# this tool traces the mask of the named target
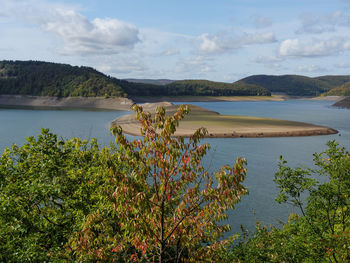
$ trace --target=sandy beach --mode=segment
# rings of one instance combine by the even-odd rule
[[[182,120],[174,136],[179,136],[188,137],[192,135],[195,130],[201,127],[207,128],[208,132],[206,137],[217,138],[238,138],[279,137],[306,136],[335,134],[339,132],[328,127],[299,122],[266,118],[242,116],[220,115],[219,113],[207,110],[193,105],[189,105],[191,109],[191,113]],[[140,127],[133,114],[129,114],[121,117],[112,122],[112,126],[120,125],[125,133],[136,136],[140,135]],[[154,113],[156,107],[161,105],[161,103],[144,105],[144,110]],[[178,107],[168,102],[162,106],[165,106],[168,114],[173,113]]]

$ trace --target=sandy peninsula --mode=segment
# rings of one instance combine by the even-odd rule
[[[207,128],[208,132],[207,137],[216,138],[246,138],[269,137],[311,136],[316,135],[336,134],[338,131],[328,127],[299,122],[267,118],[240,116],[222,115],[216,112],[212,111],[192,105],[188,105],[191,109],[191,113],[182,120],[174,136],[179,136],[188,137],[192,135],[195,130],[201,127]],[[120,125],[125,133],[132,135],[140,135],[140,127],[133,114],[129,114],[121,117],[112,122],[112,126]],[[176,111],[178,106],[166,102],[164,103],[149,103],[143,104],[144,110],[154,113],[157,106],[165,106],[167,113],[171,114]]]
[[[132,101],[126,98],[114,98],[92,97],[68,97],[62,98],[56,97],[40,96],[18,95],[0,95],[0,105],[7,106],[14,106],[37,107],[67,108],[84,108],[95,109],[118,110],[130,110],[130,106],[134,103]]]

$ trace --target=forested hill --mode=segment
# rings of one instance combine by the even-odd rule
[[[350,96],[350,81],[349,81],[337,87],[333,88],[326,93],[325,95],[332,96]]]
[[[214,82],[203,80],[177,81],[163,85],[157,85],[149,83],[137,83],[119,79],[108,76],[89,67],[81,67],[64,64],[53,63],[37,61],[0,61],[0,94],[15,94],[45,96],[56,96],[60,97],[77,96],[91,97],[100,96],[113,96],[117,97],[122,96],[187,96],[185,95],[199,96],[203,95],[210,96],[233,96],[238,95],[242,96],[265,95],[271,95],[267,89],[254,85],[243,83],[226,83]]]
[[[256,95],[261,96],[270,96],[271,94],[269,90],[260,86],[241,82],[230,83],[207,81],[209,80],[184,80],[180,81],[176,81],[166,85],[169,92],[174,92],[179,93],[185,95],[191,95],[191,91],[199,95],[214,96],[254,96]]]
[[[313,78],[304,76],[296,75],[284,75],[280,76],[266,75],[255,75],[239,80],[245,83],[258,85],[267,89],[272,92],[277,92],[284,93],[288,95],[299,96],[316,96],[326,92],[333,88],[341,85],[346,82],[350,81],[350,76],[325,76],[317,77]]]
[[[0,61],[0,94],[16,94],[44,96],[56,96],[60,97],[75,96],[102,96],[106,94],[113,96],[122,96],[124,92],[122,88],[116,84],[114,80],[91,68],[87,67],[80,67],[54,63],[34,61]]]

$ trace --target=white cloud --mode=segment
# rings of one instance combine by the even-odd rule
[[[323,68],[318,66],[319,65],[300,65],[302,66],[298,66],[297,71],[302,72],[312,73],[317,72],[324,72],[327,70]]]
[[[199,36],[199,38],[201,41],[199,48],[200,51],[204,53],[213,53],[220,52],[226,49],[226,48],[220,41],[218,37],[214,35],[215,36],[211,36],[208,34],[203,34]]]
[[[256,28],[263,28],[268,27],[272,25],[272,21],[271,19],[261,15],[257,15],[257,14],[252,16],[253,20],[253,23]]]
[[[333,65],[337,68],[346,69],[350,68],[350,63],[338,63]]]
[[[262,64],[266,64],[279,62],[283,60],[281,57],[273,56],[259,56],[251,60],[253,61],[253,62]]]
[[[350,16],[341,12],[342,11],[337,11],[332,13],[323,15],[305,14],[300,16],[302,27],[295,32],[300,33],[314,33],[316,34],[326,32],[332,32],[336,31],[340,27],[346,27],[350,26]]]
[[[147,70],[147,68],[139,59],[134,57],[125,56],[123,57],[117,57],[112,60],[114,61],[110,61],[106,60],[102,63],[98,64],[96,67],[96,69],[103,72],[107,74],[114,74],[118,75],[121,74],[138,74]]]
[[[307,57],[328,56],[333,55],[345,51],[350,50],[350,39],[341,38],[335,38],[327,40],[321,40],[315,39],[309,40],[289,39],[285,40],[280,44],[279,51],[279,55],[283,57]]]
[[[276,41],[274,34],[270,32],[266,33],[258,33],[254,34],[250,33],[246,33],[238,37],[232,37],[225,33],[216,34],[216,35],[203,34],[198,37],[200,41],[199,47],[199,51],[204,54],[215,54],[229,52],[236,49],[243,47],[247,45],[262,44],[271,43]]]
[[[180,54],[180,53],[179,49],[175,48],[172,48],[165,50],[159,54],[162,56],[172,56]]]
[[[202,75],[204,73],[213,72],[215,71],[213,67],[211,65],[212,63],[208,64],[210,63],[207,62],[212,61],[206,57],[200,56],[195,56],[197,57],[192,57],[182,61],[178,62],[175,68],[176,73],[189,74],[194,74],[198,76]]]
[[[266,33],[248,34],[243,35],[243,36],[241,40],[242,45],[261,44],[276,42],[276,39],[274,33],[270,32]]]
[[[134,26],[125,22],[116,19],[106,18],[105,19],[97,18],[91,21],[72,10],[56,10],[55,15],[46,19],[46,21],[42,21],[41,25],[43,29],[54,34],[63,40],[64,46],[60,53],[69,54],[107,54],[118,53],[127,49],[133,48],[135,44],[139,41],[138,34],[138,29]]]
[[[61,40],[61,47],[57,47],[60,54],[79,55],[102,54],[109,54],[118,53],[134,47],[140,40],[138,36],[139,30],[133,25],[117,19],[107,18],[97,18],[90,20],[76,11],[76,6],[68,5],[38,0],[18,1],[13,1],[4,0],[2,12],[10,19],[24,22],[28,25],[35,25],[45,31],[53,34]]]

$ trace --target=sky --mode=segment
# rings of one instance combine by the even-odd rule
[[[36,60],[92,67],[106,74],[119,78],[176,79],[205,79],[217,81],[230,82],[255,74],[269,74],[273,75],[296,74],[308,76],[333,75],[348,75],[350,71],[350,0],[176,0],[38,0],[0,0],[0,60]]]

